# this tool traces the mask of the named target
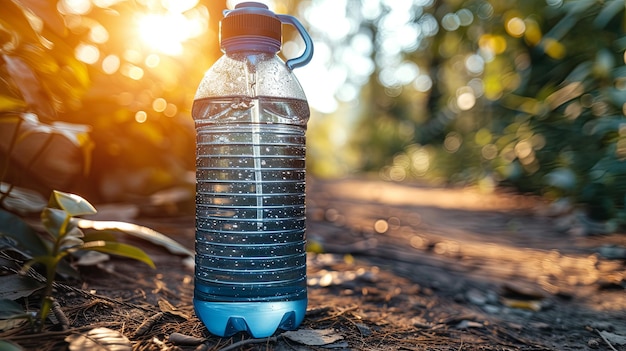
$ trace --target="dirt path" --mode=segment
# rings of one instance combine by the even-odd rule
[[[308,209],[313,220],[309,228],[310,235],[326,252],[349,253],[358,259],[407,279],[438,301],[436,307],[418,308],[412,313],[427,316],[425,326],[432,326],[454,316],[455,327],[469,326],[458,318],[476,322],[468,325],[483,328],[492,327],[491,334],[505,332],[522,343],[509,345],[503,340],[491,340],[477,349],[524,349],[524,342],[532,349],[575,350],[610,349],[597,333],[605,330],[626,336],[626,305],[624,261],[603,258],[599,253],[610,245],[625,246],[626,238],[623,234],[598,237],[577,236],[563,230],[562,218],[548,216],[550,208],[538,199],[510,194],[484,194],[472,189],[444,189],[355,180],[337,182],[316,184],[321,191],[309,195],[310,205]],[[465,327],[465,332],[476,335],[480,331]],[[406,316],[406,310],[397,314],[399,321]],[[456,349],[452,346],[431,349]],[[474,349],[469,344],[463,349]],[[619,350],[619,345],[610,345]]]
[[[191,305],[193,273],[180,257],[171,255],[158,247],[146,248],[157,263],[157,272],[134,262],[116,259],[102,266],[83,269],[84,282],[62,284],[57,287],[57,297],[71,324],[70,331],[48,331],[42,335],[15,334],[8,337],[28,349],[55,350],[66,349],[65,336],[102,326],[120,331],[132,341],[134,350],[193,350],[197,348],[167,341],[174,332],[204,339],[206,350],[227,350],[235,344],[238,350],[626,350],[626,279],[623,259],[605,259],[598,251],[609,246],[626,247],[626,234],[585,238],[560,231],[555,218],[547,215],[547,206],[535,198],[506,194],[482,194],[473,190],[431,188],[363,180],[324,181],[310,180],[307,189],[308,236],[311,252],[309,259],[309,309],[301,330],[317,336],[319,346],[288,333],[251,343],[245,335],[222,339],[208,335],[193,313]],[[133,221],[156,229],[193,248],[193,216],[179,216],[171,218],[138,219]]]

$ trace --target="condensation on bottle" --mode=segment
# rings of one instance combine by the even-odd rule
[[[246,332],[257,338],[270,336],[278,330],[294,330],[303,322],[307,304],[306,275],[305,192],[305,131],[310,112],[305,95],[292,70],[309,62],[312,55],[312,41],[295,17],[274,14],[263,4],[247,2],[237,5],[234,10],[227,12],[221,24],[221,45],[224,55],[207,71],[197,91],[192,110],[196,128],[196,255],[194,297],[194,307],[197,315],[211,333],[220,336],[229,336],[239,332]],[[307,47],[301,57],[283,62],[277,55],[281,45],[281,28],[284,23],[294,26],[301,34]]]

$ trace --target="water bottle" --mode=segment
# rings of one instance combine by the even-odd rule
[[[313,53],[311,38],[298,20],[292,16],[275,14],[264,3],[245,2],[226,12],[220,24],[220,44],[224,55],[208,70],[198,88],[192,109],[197,135],[196,170],[196,248],[194,302],[195,313],[213,335],[229,336],[239,332],[247,332],[254,338],[269,337],[278,330],[294,330],[303,321],[307,306],[305,232],[305,131],[310,112],[306,97],[292,70],[309,62]],[[282,24],[293,25],[302,37],[306,46],[303,55],[283,62],[277,55],[281,48]]]

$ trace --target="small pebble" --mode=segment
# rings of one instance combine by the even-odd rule
[[[600,345],[600,343],[598,339],[593,338],[589,340],[588,343],[587,343],[590,348],[594,348],[595,349],[599,347]]]
[[[487,298],[484,293],[476,289],[471,289],[466,293],[466,297],[469,302],[473,304],[481,306],[486,304],[487,300]]]

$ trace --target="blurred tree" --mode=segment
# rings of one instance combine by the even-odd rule
[[[341,100],[341,91],[352,84],[355,76],[363,88],[357,97],[362,113],[359,126],[352,135],[353,150],[361,154],[359,168],[363,170],[380,170],[384,178],[397,181],[424,177],[438,182],[469,183],[491,188],[497,184],[513,184],[521,190],[541,193],[553,198],[567,197],[586,205],[592,218],[605,220],[612,218],[609,229],[617,223],[626,223],[624,200],[626,193],[626,69],[624,65],[626,44],[624,1],[564,0],[501,1],[489,0],[409,0],[405,1],[354,0],[335,2],[350,19],[340,40],[323,34],[324,25],[315,26],[316,13],[307,13],[317,40],[332,49],[331,67],[344,64],[347,75],[336,96]],[[356,53],[371,63],[366,80],[359,78],[359,64],[345,58]],[[362,39],[368,40],[372,49],[362,51]]]
[[[217,42],[217,25],[227,1],[198,1],[163,2],[138,0],[82,1],[65,1],[5,0],[0,18],[0,122],[0,155],[2,196],[6,201],[14,187],[37,190],[45,199],[52,189],[79,192],[94,201],[127,200],[173,186],[191,184],[189,174],[194,168],[194,131],[189,112],[195,90],[204,72],[220,54]]]
[[[3,206],[14,208],[24,207],[36,210],[45,204],[45,197],[37,196],[36,191],[47,192],[54,188],[66,188],[78,179],[89,166],[91,143],[87,133],[89,127],[82,125],[72,125],[59,122],[59,115],[63,108],[71,108],[85,92],[90,82],[85,65],[74,58],[72,49],[58,39],[67,34],[62,18],[56,11],[53,4],[31,1],[22,2],[33,6],[28,11],[18,2],[8,1],[3,4],[3,11],[0,20],[0,87],[0,179],[1,183],[0,202]],[[19,198],[32,200],[21,202]]]

